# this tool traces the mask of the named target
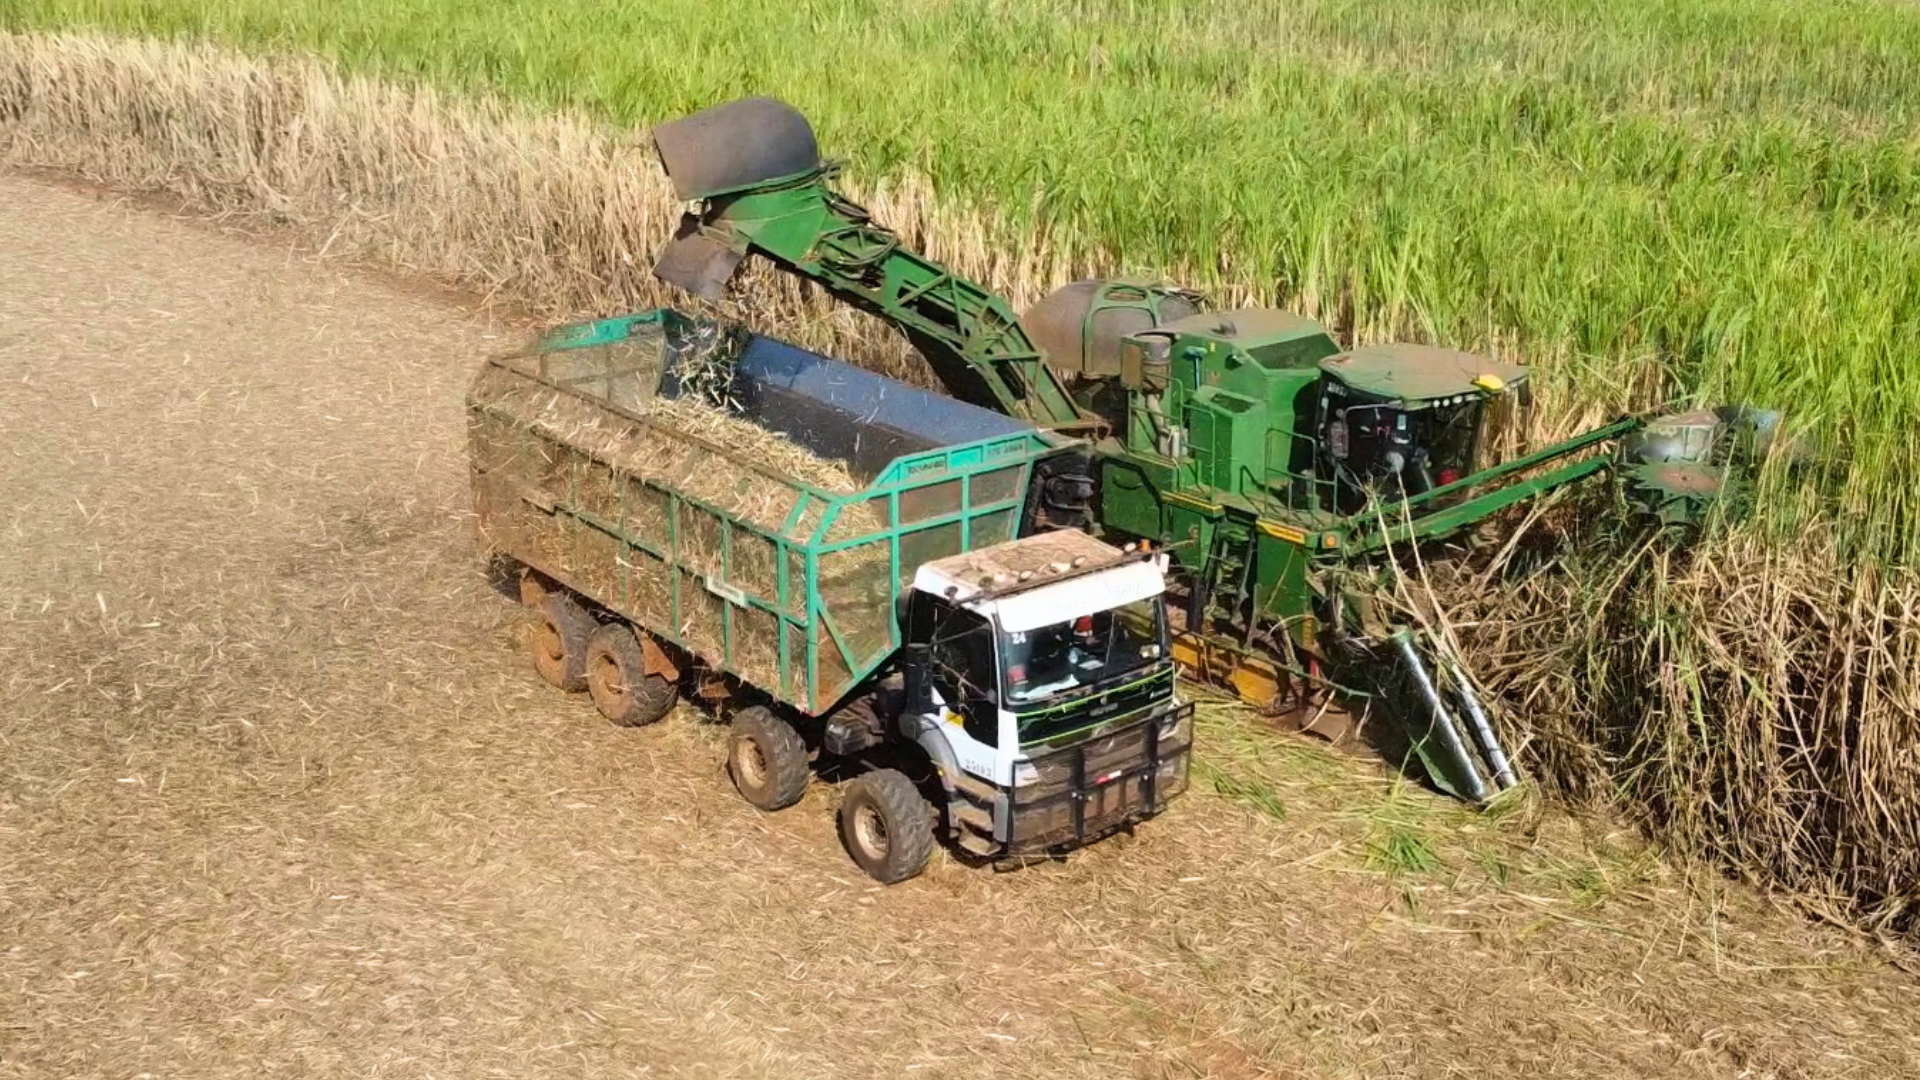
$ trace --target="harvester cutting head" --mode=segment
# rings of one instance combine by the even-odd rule
[[[1668,525],[1683,525],[1702,521],[1710,507],[1751,490],[1757,464],[1766,456],[1779,433],[1781,413],[1742,406],[1727,406],[1666,415],[1649,421],[1641,430],[1623,440],[1617,452],[1628,500],[1642,512]]]

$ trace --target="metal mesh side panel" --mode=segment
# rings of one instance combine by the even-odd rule
[[[626,545],[615,536],[582,523],[576,523],[574,527],[575,540],[574,581],[580,590],[601,604],[612,605],[622,599],[624,570],[621,563]]]
[[[571,576],[575,567],[574,553],[570,535],[572,518],[565,514],[536,512],[527,518],[527,533],[517,546],[527,553],[527,561],[565,575]],[[544,438],[533,439],[531,456],[533,481],[528,487],[556,504],[565,499],[564,482],[571,462],[580,457],[578,453]]]
[[[789,548],[787,558],[787,583],[788,593],[784,609],[788,614],[798,617],[804,614],[807,600],[806,558],[804,552],[798,549]]]
[[[900,523],[907,524],[960,513],[961,507],[962,479],[955,478],[943,482],[901,492],[899,498]]]
[[[776,603],[778,595],[778,551],[771,540],[741,528],[730,528],[728,565],[726,576],[727,582],[770,604]]]
[[[996,545],[1013,538],[1013,527],[1018,512],[1012,509],[979,515],[971,521],[970,548],[975,549]]]
[[[1025,466],[1014,466],[979,474],[971,479],[970,501],[975,507],[1016,500],[1019,495],[1021,478],[1025,470]]]
[[[917,568],[924,563],[957,554],[961,551],[961,526],[958,521],[905,533],[900,538],[900,560],[899,569],[902,589],[908,587]]]
[[[842,656],[823,620],[816,624],[813,641],[817,654],[817,668],[818,672],[816,706],[823,707],[849,689],[853,680],[851,671]]]
[[[510,421],[476,409],[470,415],[469,425],[476,518],[483,543],[491,550],[512,553],[524,551],[528,540],[535,530],[533,519],[539,512],[521,498],[522,487],[519,478],[523,470],[519,459],[527,452],[527,435]]]
[[[820,599],[846,643],[856,664],[872,663],[893,644],[894,619],[890,545],[884,539],[821,555],[818,560]]]
[[[722,521],[716,516],[683,501],[680,507],[678,556],[681,564],[708,578],[719,580],[722,558]]]
[[[826,538],[828,542],[846,541],[886,531],[889,514],[889,500],[887,496],[880,496],[844,507],[828,529]]]
[[[578,511],[591,516],[606,524],[616,526],[620,519],[625,485],[621,476],[611,469],[584,456],[574,455],[567,460],[567,489],[570,493],[572,506]]]
[[[756,608],[735,606],[732,610],[733,626],[733,648],[731,660],[737,672],[754,684],[764,687],[779,686],[779,646],[781,629],[778,619],[770,613]]]
[[[723,656],[726,602],[706,589],[696,577],[683,573],[681,577],[680,596],[680,635],[696,653],[717,658]]]
[[[804,701],[807,675],[807,640],[805,630],[799,625],[782,622],[783,632],[786,638],[789,657],[785,680],[782,685],[783,692],[789,700]]]
[[[622,530],[632,539],[646,544],[659,551],[668,551],[671,540],[669,510],[669,498],[664,492],[635,481],[629,481]]]
[[[671,628],[673,614],[670,570],[666,562],[636,547],[627,546],[622,556],[626,563],[626,591],[624,613],[646,625],[658,628]]]

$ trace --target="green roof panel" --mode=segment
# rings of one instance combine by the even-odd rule
[[[1457,350],[1417,345],[1389,344],[1364,347],[1326,358],[1318,364],[1324,373],[1356,392],[1382,399],[1399,401],[1405,407],[1414,409],[1441,399],[1517,386],[1528,377],[1525,367]]]

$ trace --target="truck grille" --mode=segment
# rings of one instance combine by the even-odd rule
[[[1159,813],[1169,800],[1185,790],[1190,756],[1193,705],[1187,702],[1091,740],[1034,757],[1029,763],[1038,775],[1032,782],[1015,787],[1011,795],[1009,853],[1033,852],[1079,846],[1127,824]]]

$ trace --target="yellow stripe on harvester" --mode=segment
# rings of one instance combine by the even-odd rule
[[[1257,524],[1261,531],[1270,536],[1298,544],[1304,544],[1306,540],[1305,533],[1301,530],[1291,527],[1262,521]]]
[[[1176,492],[1167,492],[1163,494],[1164,501],[1181,503],[1208,512],[1216,512],[1222,509],[1221,504],[1208,502],[1187,494]]]

